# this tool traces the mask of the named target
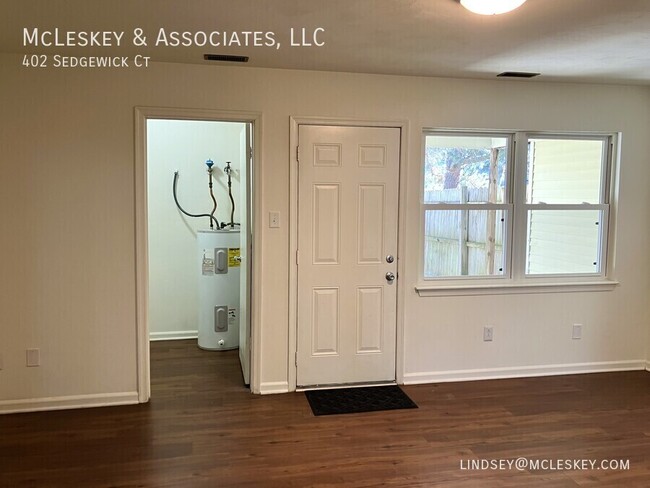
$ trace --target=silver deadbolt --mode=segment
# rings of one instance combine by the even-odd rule
[[[385,276],[386,280],[390,283],[392,283],[395,279],[395,274],[392,272],[387,272]]]
[[[394,262],[394,258],[392,254],[391,256],[390,254],[386,256],[386,262],[389,263],[389,264]]]

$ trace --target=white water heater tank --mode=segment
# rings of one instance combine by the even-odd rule
[[[226,350],[238,348],[239,336],[240,280],[240,233],[238,229],[232,230],[208,230],[198,231],[197,238],[198,249],[199,303],[198,345],[202,349],[211,350]]]

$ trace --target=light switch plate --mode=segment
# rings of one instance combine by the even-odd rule
[[[269,227],[272,228],[279,228],[280,226],[280,212],[276,211],[273,211],[269,212]]]
[[[483,341],[488,342],[494,341],[493,340],[493,327],[491,326],[485,326],[483,332]]]
[[[572,339],[577,340],[582,338],[582,324],[573,324],[572,331]]]
[[[40,366],[40,349],[36,348],[34,349],[27,349],[26,352],[26,365],[29,367],[35,367]]]

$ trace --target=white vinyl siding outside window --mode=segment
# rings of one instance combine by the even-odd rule
[[[602,252],[605,248],[607,221],[609,206],[606,191],[609,144],[608,138],[598,137],[594,138],[554,136],[528,136],[527,141],[528,156],[527,161],[526,214],[527,227],[525,275],[601,275],[604,270]]]
[[[423,176],[421,207],[422,217],[422,256],[420,288],[454,286],[517,286],[603,281],[607,272],[606,256],[610,208],[609,198],[614,135],[591,135],[558,133],[426,131],[424,135]]]

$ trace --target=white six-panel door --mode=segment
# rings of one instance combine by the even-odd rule
[[[395,369],[397,280],[387,280],[387,273],[397,274],[398,187],[400,144],[400,128],[300,125],[299,130],[298,287],[297,372],[297,386],[305,386],[395,381]]]

